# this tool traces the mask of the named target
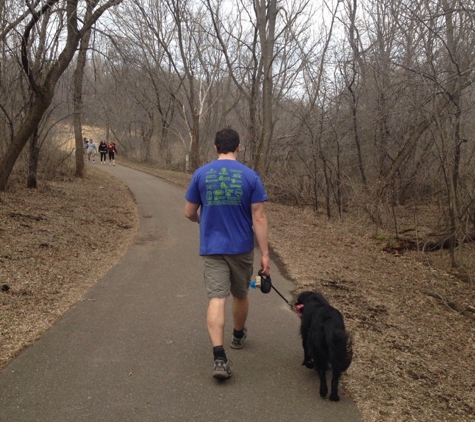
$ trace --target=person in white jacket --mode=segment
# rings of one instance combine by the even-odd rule
[[[95,161],[94,158],[97,151],[97,148],[93,141],[93,139],[89,139],[89,141],[87,149],[87,153],[88,161],[90,162],[92,157],[92,162],[94,165]]]

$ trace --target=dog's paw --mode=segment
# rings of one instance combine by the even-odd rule
[[[321,387],[319,392],[321,397],[324,398],[326,397],[328,393],[328,389],[325,387],[322,388]]]
[[[340,401],[340,398],[338,394],[331,394],[329,398],[330,402],[331,401],[337,402]]]
[[[315,366],[313,361],[311,360],[305,360],[302,362],[302,366],[305,366],[310,369],[313,369],[314,367]]]

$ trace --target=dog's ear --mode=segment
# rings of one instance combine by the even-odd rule
[[[297,299],[297,304],[303,304],[309,297],[313,295],[313,292],[309,291],[305,291],[300,293]]]

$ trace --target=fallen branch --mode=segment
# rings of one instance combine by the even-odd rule
[[[430,290],[424,289],[423,292],[429,296],[436,298],[451,310],[461,314],[466,317],[475,320],[475,315],[472,315],[475,311],[473,307],[469,306],[465,307],[443,296],[436,292]]]
[[[450,235],[446,233],[445,234],[431,235],[425,238],[420,238],[405,236],[390,241],[383,249],[385,251],[391,253],[401,253],[408,250],[414,250],[426,252],[431,252],[443,249],[449,249],[451,240]],[[469,243],[475,241],[475,232],[470,232],[465,234],[465,236],[460,241],[464,243]],[[457,240],[456,246],[458,246],[458,242]]]

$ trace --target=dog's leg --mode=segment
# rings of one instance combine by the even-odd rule
[[[314,368],[314,364],[312,359],[310,355],[309,354],[308,349],[306,345],[306,338],[303,338],[302,345],[303,343],[304,355],[304,359],[302,363],[302,366],[306,366],[307,368],[312,369]]]
[[[328,390],[326,378],[326,368],[317,368],[320,380],[320,390],[319,392],[321,397],[326,397],[328,393]]]
[[[315,365],[311,357],[306,353],[304,355],[304,359],[302,363],[302,366],[305,366],[310,369],[313,369]]]
[[[314,364],[312,360],[309,358],[305,357],[303,362],[302,365],[302,366],[306,366],[307,368],[312,369],[314,368]]]
[[[330,401],[339,401],[340,399],[338,393],[338,389],[339,381],[341,373],[338,371],[333,370],[332,373],[331,387],[331,391],[330,398],[329,396]]]

